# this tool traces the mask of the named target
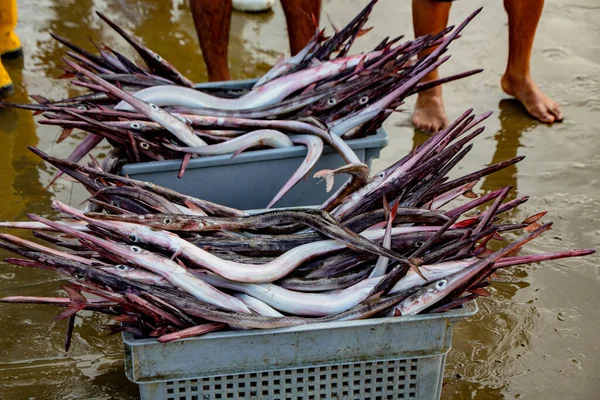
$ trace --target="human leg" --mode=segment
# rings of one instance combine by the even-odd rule
[[[415,127],[426,132],[435,133],[444,128],[448,123],[443,102],[441,85],[422,92],[418,94],[412,121]],[[412,12],[415,38],[427,34],[434,34],[439,32],[446,28],[450,10],[451,3],[432,0],[412,0]],[[439,78],[438,70],[436,69],[424,77],[422,81],[429,81]],[[432,52],[435,48],[431,48],[420,53],[418,57],[422,58]]]
[[[546,96],[537,86],[530,74],[530,65],[531,51],[537,26],[543,9],[544,0],[533,0],[525,2],[518,0],[504,0],[504,5],[508,15],[509,25],[509,55],[506,70],[501,80],[502,90],[518,99],[533,117],[545,123],[551,123],[555,121],[562,120],[563,116],[558,104]]]
[[[190,6],[200,45],[207,69],[209,81],[216,81],[229,80],[231,79],[227,60],[232,7],[231,0],[216,1],[214,0],[190,0]]]
[[[312,38],[316,30],[315,21],[319,23],[321,0],[281,0],[281,4],[285,14],[288,31],[291,54],[294,55],[301,51]]]

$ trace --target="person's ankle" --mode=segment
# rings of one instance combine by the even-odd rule
[[[417,101],[426,101],[424,100],[431,101],[442,101],[442,92],[441,87],[434,87],[423,91],[419,92]]]
[[[230,74],[227,72],[222,72],[222,71],[218,73],[213,73],[209,72],[208,75],[208,80],[211,82],[227,81],[231,80]]]
[[[502,87],[506,86],[512,88],[524,86],[529,84],[533,82],[533,80],[530,74],[519,71],[506,70],[504,74],[501,79]]]

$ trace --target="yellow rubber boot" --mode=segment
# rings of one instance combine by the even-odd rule
[[[20,40],[14,31],[17,23],[17,5],[16,0],[0,0],[0,54],[2,58],[12,58],[22,56],[22,49]]]
[[[17,5],[16,0],[0,0],[0,55],[2,59],[14,58],[22,55],[22,49],[20,40],[14,31],[17,23]],[[0,97],[3,97],[14,92],[14,87],[11,78],[0,60]]]
[[[1,61],[0,62],[0,97],[3,97],[13,93],[14,91],[14,87],[11,79],[3,65]]]

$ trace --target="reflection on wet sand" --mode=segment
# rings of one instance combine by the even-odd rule
[[[478,299],[480,312],[468,322],[460,323],[455,329],[454,336],[460,336],[461,340],[453,342],[453,349],[449,356],[443,395],[443,399],[503,399],[510,380],[509,376],[514,372],[519,353],[529,349],[531,337],[528,333],[540,318],[536,311],[529,310],[525,311],[510,301],[519,291],[529,286],[527,268],[515,267],[509,270],[497,272],[498,278],[491,289],[493,297]],[[538,125],[525,114],[521,105],[513,100],[502,100],[499,104],[499,116],[500,128],[494,136],[495,144],[492,159],[485,165],[491,165],[517,156],[521,145],[520,140],[523,134]],[[482,181],[478,194],[483,194],[509,185],[514,188],[509,197],[514,199],[517,195],[517,181],[518,163],[486,177]],[[413,136],[413,149],[425,142],[430,136],[415,129]],[[516,209],[509,213],[509,219],[519,212]]]
[[[68,39],[77,45],[89,50],[93,47],[87,38],[96,37],[94,18],[91,14],[95,3],[93,0],[79,0],[75,2],[70,1],[52,0],[48,7],[41,6],[40,9],[44,9],[47,14],[47,19],[44,20],[43,26],[40,30],[47,33],[56,33]],[[38,65],[44,69],[47,76],[58,77],[61,73],[59,67],[66,48],[48,36],[48,41],[43,44],[43,51],[37,51],[35,55],[39,62]]]
[[[150,1],[132,2],[120,0],[108,0],[106,13],[118,24],[141,41],[145,45],[151,44],[151,48],[171,63],[187,77],[196,82],[205,81],[207,76],[194,29],[188,29],[191,18],[187,2],[167,1]],[[101,29],[113,35],[115,45],[127,54],[136,54],[129,45],[109,28],[106,24],[99,22]]]
[[[36,146],[38,142],[34,120],[31,111],[2,108],[0,112],[0,147],[2,151],[0,158],[0,210],[2,210],[2,219],[15,220],[21,218],[27,210],[45,208],[50,202],[50,195],[40,184],[38,168],[44,163],[30,152],[26,146]],[[28,94],[23,81],[23,59],[16,59],[3,62],[13,81],[15,88],[15,93],[5,100],[18,103],[28,102]]]
[[[499,104],[500,113],[498,118],[500,122],[500,129],[493,138],[497,142],[493,157],[489,165],[495,164],[518,156],[518,150],[521,145],[520,142],[521,135],[531,129],[540,124],[527,115],[523,108],[516,100],[508,99],[502,99]],[[482,191],[486,193],[509,185],[513,187],[513,191],[508,197],[513,198],[518,195],[517,181],[518,163],[517,163],[484,178],[481,187]]]

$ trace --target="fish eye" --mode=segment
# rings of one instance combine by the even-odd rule
[[[131,122],[130,125],[131,128],[137,130],[141,129],[141,124],[136,122]]]
[[[423,246],[424,244],[424,242],[422,241],[418,241],[414,244],[416,245],[414,246],[419,248]]]
[[[156,104],[150,103],[148,103],[150,107],[154,110],[159,110],[159,108]]]
[[[385,177],[385,173],[383,172],[381,172],[375,176],[379,177],[377,178],[383,178]]]
[[[337,100],[334,98],[330,98],[327,100],[327,104],[331,106],[332,106],[337,104]]]
[[[136,246],[131,246],[130,249],[135,253],[141,253],[142,251],[142,249],[140,247]]]
[[[157,55],[155,52],[154,57],[157,61],[162,61],[162,57],[158,54]]]
[[[359,103],[360,105],[364,105],[364,104],[368,103],[369,99],[369,97],[367,96],[363,96],[363,97],[359,99]]]
[[[115,268],[118,270],[124,271],[128,269],[128,267],[124,265],[120,264],[119,265],[115,265]]]
[[[141,142],[140,145],[141,148],[147,150],[151,147],[150,146],[149,144],[145,142]]]
[[[172,223],[173,222],[172,219],[168,218],[165,218],[163,222],[164,222],[164,224],[168,225]]]
[[[437,282],[435,286],[438,289],[443,289],[446,285],[447,281],[445,280],[441,280]]]
[[[133,242],[138,242],[139,240],[139,236],[136,236],[138,235],[132,233],[132,234],[129,235],[129,239]]]
[[[82,274],[77,273],[77,274],[74,275],[75,278],[81,281],[85,280],[85,276]]]

